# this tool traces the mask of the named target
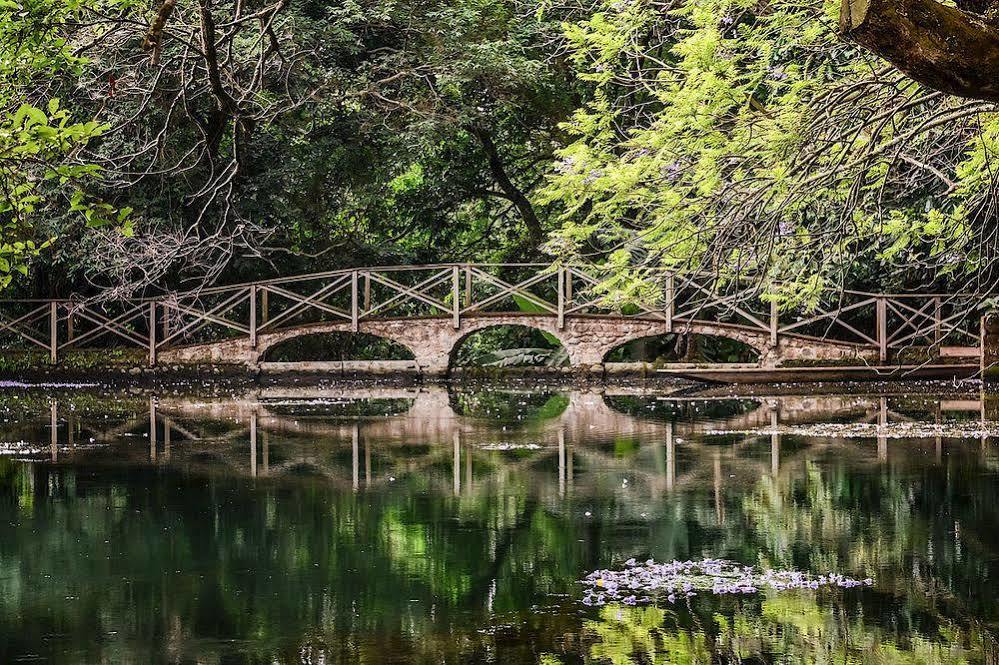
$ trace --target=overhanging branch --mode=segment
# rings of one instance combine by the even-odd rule
[[[962,97],[994,101],[999,101],[999,28],[988,18],[931,0],[841,0],[840,28],[843,35],[886,59],[911,78],[931,88]]]

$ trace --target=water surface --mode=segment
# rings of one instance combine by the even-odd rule
[[[995,662],[998,607],[992,583],[999,573],[999,461],[989,436],[972,434],[981,415],[976,395],[845,394],[727,399],[637,390],[382,388],[320,389],[274,388],[222,398],[79,391],[8,391],[0,394],[0,663],[592,663],[755,662]],[[628,558],[664,560],[719,557],[759,566],[874,578],[874,587],[721,597],[704,594],[674,605],[586,607],[578,580],[594,569],[621,565]],[[891,428],[941,422],[956,427],[913,438]],[[882,423],[881,436],[841,436],[850,423]],[[795,425],[832,424],[827,434],[795,435]]]

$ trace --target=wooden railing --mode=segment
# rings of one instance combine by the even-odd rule
[[[37,300],[0,300],[0,344],[14,340],[45,350],[53,364],[65,350],[87,346],[142,348],[154,365],[158,351],[177,345],[247,336],[254,345],[259,334],[319,321],[346,321],[355,332],[365,320],[393,317],[448,317],[458,329],[464,316],[493,312],[528,313],[555,317],[560,328],[568,316],[597,315],[650,318],[664,321],[667,332],[694,322],[708,322],[748,328],[769,335],[774,346],[783,335],[847,342],[878,349],[882,362],[894,351],[915,346],[945,348],[978,344],[976,298],[963,294],[880,294],[846,290],[830,294],[829,304],[799,316],[777,310],[776,306],[759,298],[752,290],[716,293],[708,280],[656,271],[644,275],[655,287],[647,301],[613,305],[599,288],[607,275],[595,266],[554,266],[538,264],[474,264],[468,263],[344,269],[118,302],[67,299]]]

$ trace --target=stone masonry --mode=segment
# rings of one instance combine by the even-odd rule
[[[413,353],[420,373],[427,375],[440,375],[448,373],[453,354],[462,340],[478,330],[499,325],[517,325],[535,328],[556,336],[567,350],[572,368],[587,371],[600,371],[606,355],[616,347],[636,339],[665,334],[670,330],[666,321],[652,319],[586,315],[567,317],[561,330],[555,316],[536,314],[482,314],[464,315],[457,330],[451,318],[435,317],[361,320],[357,331],[389,339],[407,348]],[[877,350],[866,346],[828,340],[818,340],[790,335],[781,335],[776,347],[772,346],[769,331],[734,324],[674,321],[674,331],[687,330],[692,333],[727,337],[747,344],[759,353],[761,367],[776,367],[789,360],[856,361],[860,364],[876,359]],[[165,350],[158,356],[161,362],[178,364],[213,362],[240,364],[256,367],[270,348],[286,340],[305,335],[351,331],[350,323],[345,321],[306,325],[259,334],[255,349],[247,337]]]

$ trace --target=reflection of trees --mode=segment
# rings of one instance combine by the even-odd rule
[[[547,514],[526,484],[514,478],[497,491],[456,498],[423,492],[419,478],[381,493],[357,494],[331,491],[316,483],[290,491],[280,486],[258,489],[238,478],[186,478],[164,470],[101,470],[98,484],[88,472],[15,464],[0,479],[0,586],[0,634],[13,654],[39,645],[54,622],[62,635],[52,648],[86,643],[92,650],[75,661],[49,653],[56,662],[152,662],[146,647],[188,657],[203,650],[252,654],[263,663],[279,653],[291,658],[308,626],[320,631],[307,639],[384,634],[413,636],[408,650],[447,643],[439,633],[452,633],[452,652],[461,651],[464,637],[482,642],[476,631],[492,613],[519,611],[553,592],[562,592],[582,567],[583,550],[562,521]],[[20,499],[23,471],[29,469],[37,499],[22,520],[7,520],[8,508]],[[112,631],[122,636],[106,643],[93,638]],[[240,643],[227,646],[205,644],[204,640]],[[372,643],[372,658],[384,645]]]
[[[420,661],[537,660],[539,650],[625,663],[729,660],[951,662],[959,656],[976,661],[992,633],[976,626],[995,617],[994,601],[982,590],[999,570],[992,554],[999,549],[997,490],[977,454],[956,449],[940,466],[918,442],[898,442],[887,466],[880,463],[870,442],[783,438],[779,468],[772,474],[768,437],[676,446],[677,483],[670,489],[653,481],[665,473],[664,439],[638,433],[625,442],[610,431],[565,434],[571,452],[546,442],[544,449],[497,452],[475,448],[503,427],[502,441],[540,441],[536,427],[566,409],[557,394],[479,397],[470,406],[497,414],[497,420],[452,441],[360,439],[359,454],[352,456],[350,423],[337,422],[331,434],[269,431],[269,470],[286,476],[251,478],[246,422],[183,423],[219,438],[192,441],[175,432],[173,454],[148,465],[148,440],[135,435],[107,451],[66,453],[74,467],[47,467],[0,460],[0,636],[0,660],[47,642],[55,662],[152,662],[165,653],[174,661],[207,653],[236,662],[298,661],[304,649],[334,662],[376,661],[386,648]],[[739,604],[698,597],[693,612],[628,607],[584,626],[571,596],[582,573],[631,556],[667,559],[718,555],[776,566],[876,576],[878,589],[835,596],[745,599]],[[352,487],[353,463],[365,478],[369,442],[373,482]],[[75,657],[56,651],[67,644],[80,646]],[[571,609],[534,610],[539,605],[564,603]],[[567,457],[576,483],[558,466]],[[148,403],[140,402],[135,411],[148,419]],[[303,478],[304,464],[318,475]],[[115,639],[94,640],[116,630]]]
[[[463,416],[471,416],[495,422],[514,423],[527,427],[539,425],[562,414],[569,405],[569,398],[563,394],[547,392],[518,392],[483,390],[450,391],[449,400],[452,408],[456,414]]]
[[[661,401],[656,396],[634,395],[609,395],[604,398],[608,406],[616,411],[636,417],[645,419],[664,420],[668,422],[695,422],[707,420],[720,420],[750,413],[760,408],[760,401],[748,399],[735,399],[692,401]]]
[[[991,594],[981,594],[982,582],[999,576],[999,564],[993,554],[999,546],[997,501],[999,494],[992,478],[967,467],[959,458],[945,466],[917,465],[904,461],[883,472],[859,475],[855,468],[833,463],[804,463],[802,473],[761,478],[754,491],[742,498],[743,517],[764,563],[778,567],[795,566],[819,571],[836,570],[878,577],[879,589],[888,590],[914,611],[943,611],[973,614],[992,621],[999,615]],[[975,526],[962,530],[961,524]]]
[[[979,636],[947,624],[931,637],[912,635],[899,642],[892,635],[858,620],[844,619],[848,608],[836,600],[822,604],[808,594],[783,594],[756,600],[700,600],[701,610],[695,615],[652,607],[609,606],[602,608],[597,619],[585,622],[584,632],[590,645],[588,655],[595,662],[617,665],[737,662],[854,663],[908,663],[926,665],[953,663],[985,662],[987,652]],[[541,659],[541,663],[554,665],[564,661],[550,654]]]

